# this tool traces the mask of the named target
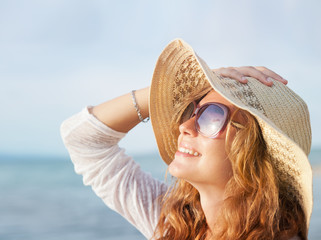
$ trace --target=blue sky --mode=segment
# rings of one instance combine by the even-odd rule
[[[313,147],[321,146],[320,106],[321,94],[321,17],[319,13],[321,2],[316,0],[308,1],[289,0],[251,1],[202,1],[174,0],[153,1],[61,0],[18,0],[14,1],[2,0],[0,4],[0,109],[1,113],[0,136],[0,153],[39,154],[66,155],[67,153],[61,141],[59,130],[61,122],[87,105],[94,105],[117,96],[149,85],[157,58],[167,43],[175,38],[180,37],[193,46],[197,53],[213,68],[225,66],[262,65],[270,68],[289,80],[289,86],[307,102],[310,110],[313,135]],[[120,143],[131,153],[157,150],[150,124],[142,124],[128,134],[127,138]],[[138,136],[143,140],[137,141]]]

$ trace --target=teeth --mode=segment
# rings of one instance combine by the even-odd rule
[[[195,156],[199,156],[200,154],[199,153],[195,151],[194,153],[194,151],[183,147],[179,147],[179,149],[178,149],[180,152],[189,154]]]

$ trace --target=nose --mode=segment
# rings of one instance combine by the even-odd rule
[[[179,126],[179,130],[181,134],[185,135],[189,135],[193,137],[197,136],[198,133],[195,126],[195,116],[191,118],[184,122]]]

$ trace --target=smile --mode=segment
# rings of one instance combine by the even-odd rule
[[[198,156],[201,154],[196,151],[193,151],[193,150],[182,147],[179,147],[178,150],[180,152],[188,154],[194,156]]]

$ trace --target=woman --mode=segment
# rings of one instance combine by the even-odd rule
[[[312,181],[311,168],[307,158],[311,143],[311,131],[306,103],[283,84],[287,81],[266,68],[257,69],[250,67],[220,69],[213,72],[188,44],[178,38],[170,43],[163,51],[158,60],[154,73],[151,87],[128,94],[94,107],[89,107],[64,122],[61,129],[63,140],[69,152],[77,173],[83,175],[84,184],[91,185],[96,194],[111,208],[117,211],[129,221],[149,239],[307,239],[308,229],[312,206]],[[150,115],[160,154],[169,167],[169,171],[177,180],[169,187],[141,171],[138,165],[119,148],[117,142],[131,129]]]

